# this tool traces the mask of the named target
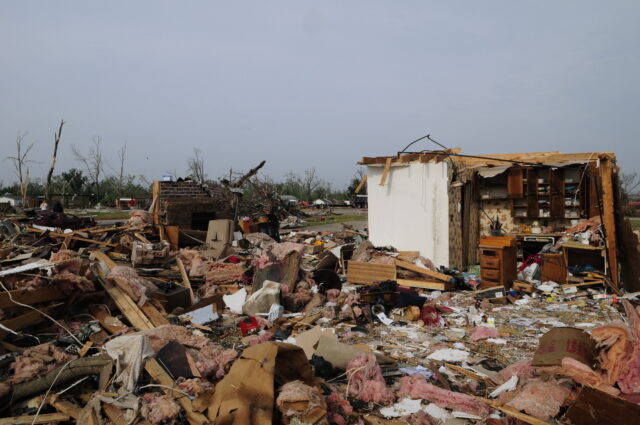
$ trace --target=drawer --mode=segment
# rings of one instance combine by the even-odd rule
[[[492,287],[503,286],[499,283],[500,282],[483,279],[482,278],[481,287],[483,289],[484,289]]]
[[[486,268],[499,269],[500,267],[500,257],[482,256],[480,260],[480,264],[481,268]]]
[[[483,280],[487,279],[485,280],[499,281],[500,279],[501,274],[499,270],[481,268],[481,279]]]

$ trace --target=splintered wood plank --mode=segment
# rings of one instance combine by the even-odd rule
[[[37,288],[33,290],[28,290],[20,289],[0,293],[0,308],[16,307],[16,304],[11,301],[9,295],[10,293],[12,299],[18,302],[29,305],[37,304],[59,299],[66,297],[58,288],[52,287],[48,287],[46,288]]]
[[[356,188],[354,192],[355,193],[357,194],[358,193],[362,190],[365,185],[369,176],[365,175],[364,176]]]
[[[41,414],[37,416],[37,418],[33,415],[12,417],[0,418],[0,425],[20,425],[41,424],[45,424],[51,422],[59,422],[68,421],[70,418],[70,416],[65,414],[59,413],[51,413],[47,414]]]
[[[424,280],[402,279],[396,279],[397,283],[402,286],[410,287],[414,287],[434,290],[445,291],[454,289],[454,284],[450,282],[428,281]]]
[[[408,262],[396,259],[395,262],[396,266],[400,267],[404,269],[412,271],[419,274],[440,280],[444,282],[450,282],[452,278],[451,276],[435,271],[422,267],[417,266]]]
[[[72,402],[65,400],[60,399],[55,395],[48,397],[47,403],[49,404],[61,413],[69,416],[77,420],[81,414],[82,408],[78,405]]]
[[[116,286],[101,278],[100,282],[107,292],[115,302],[118,307],[130,324],[139,330],[145,330],[168,323],[168,322],[156,308],[150,304],[147,304],[140,309],[137,305],[126,293]],[[104,253],[96,250],[92,255],[97,260],[101,262],[110,270],[117,264]]]
[[[396,280],[396,269],[395,265],[389,264],[379,264],[367,262],[348,261],[348,267],[347,280],[351,283],[368,284],[388,280]]]
[[[602,202],[603,212],[602,210],[603,223],[606,235],[607,255],[608,264],[611,277],[612,284],[616,289],[619,288],[616,234],[615,214],[614,207],[613,178],[612,180],[613,168],[611,162],[607,160],[603,160],[600,164],[600,172],[602,191]]]
[[[176,387],[174,380],[172,379],[157,361],[155,358],[150,358],[145,364],[145,369],[154,381],[164,386],[160,389],[175,399],[182,407],[185,411],[187,419],[191,425],[201,425],[208,424],[209,420],[202,414],[194,411],[191,400],[181,392],[170,390]]]
[[[380,186],[384,186],[388,177],[389,171],[390,171],[391,163],[393,158],[391,157],[390,157],[386,159],[385,165],[381,179],[379,184]]]
[[[0,322],[5,327],[15,331],[18,331],[37,324],[47,319],[38,311],[28,311],[30,312]],[[42,312],[48,313],[52,310],[63,305],[62,302],[54,305],[41,309]],[[3,338],[9,333],[3,329],[0,329],[0,338]]]
[[[195,298],[189,278],[185,268],[184,264],[180,258],[176,258],[176,261],[182,278],[183,284],[183,286],[187,287],[189,290],[191,302],[191,304],[195,304]]]

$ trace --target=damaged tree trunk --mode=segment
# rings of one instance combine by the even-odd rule
[[[57,134],[54,133],[54,149],[53,151],[51,165],[47,175],[44,197],[45,200],[48,200],[51,181],[55,166],[56,162],[58,148],[61,136],[62,130],[64,123],[62,119]]]

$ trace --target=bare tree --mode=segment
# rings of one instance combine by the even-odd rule
[[[193,150],[193,156],[188,159],[188,172],[190,173],[190,177],[198,182],[203,183],[206,179],[206,175],[204,171],[204,160],[201,156],[201,151],[195,147]]]
[[[634,172],[635,173],[620,173],[620,185],[622,193],[623,198],[628,199],[629,197],[637,194],[637,191],[640,186],[640,180],[638,177],[638,173]]]
[[[64,124],[63,119],[61,121],[58,132],[54,134],[54,149],[53,151],[51,165],[48,172],[46,182],[45,189],[44,198],[48,200],[51,181],[56,163],[57,153],[58,148],[61,136],[62,129]]]
[[[315,168],[310,168],[312,169],[307,169],[301,179],[301,182],[304,193],[308,201],[310,201],[314,191],[322,185],[323,181],[317,176]]]
[[[118,198],[122,197],[123,193],[124,175],[124,169],[126,154],[127,145],[125,140],[124,144],[117,154],[119,162],[118,183]]]
[[[101,147],[101,139],[98,135],[93,138],[93,146],[91,147],[86,155],[81,152],[77,146],[72,145],[72,150],[76,160],[83,163],[87,171],[91,183],[94,187],[97,202],[100,202],[100,180],[104,168],[104,164]]]
[[[29,181],[29,171],[28,164],[32,162],[28,157],[30,151],[34,145],[33,143],[25,147],[23,143],[27,133],[25,133],[16,137],[16,156],[8,156],[7,159],[10,159],[13,163],[16,175],[18,176],[23,209],[26,206]]]

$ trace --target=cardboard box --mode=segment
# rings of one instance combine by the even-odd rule
[[[533,358],[532,366],[559,366],[564,357],[570,357],[583,363],[590,366],[594,363],[595,343],[589,334],[577,328],[565,327],[553,328],[539,339],[539,346]]]

